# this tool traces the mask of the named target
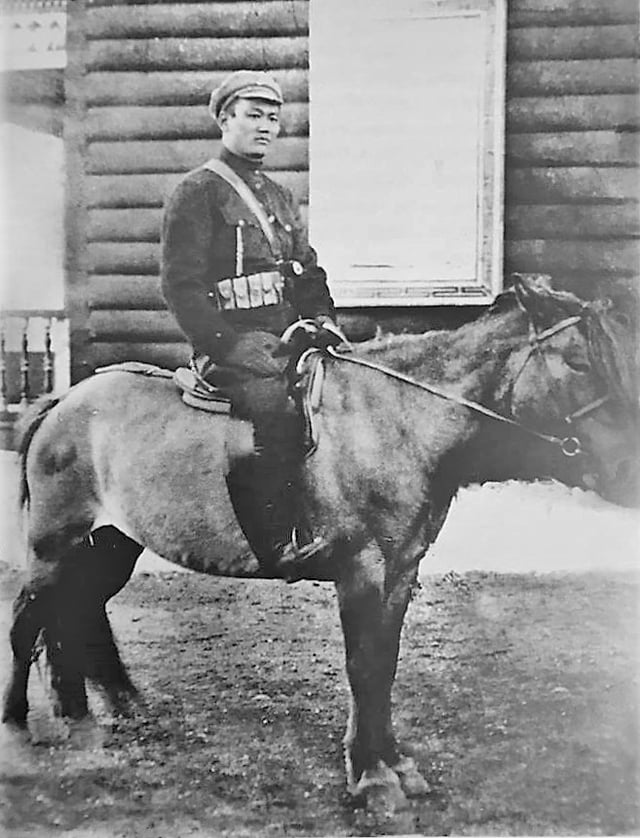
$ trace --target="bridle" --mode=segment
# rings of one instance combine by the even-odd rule
[[[512,391],[532,356],[537,354],[546,370],[558,403],[562,404],[562,397],[550,369],[547,356],[544,351],[544,342],[559,333],[580,323],[584,320],[584,315],[576,315],[568,317],[544,330],[539,331],[526,309],[519,303],[528,319],[529,329],[529,347],[524,359],[512,385]],[[591,413],[596,411],[610,401],[612,395],[608,393],[565,415],[564,421],[568,428],[573,428],[575,420],[583,418]],[[562,451],[565,456],[572,457],[582,453],[584,447],[576,433],[562,439],[560,445]]]
[[[389,377],[436,396],[465,407],[484,416],[516,428],[534,437],[559,447],[564,456],[571,458],[582,454],[585,450],[582,442],[574,429],[574,422],[603,407],[611,398],[610,392],[565,415],[564,420],[570,432],[565,437],[541,432],[515,419],[497,412],[475,401],[442,389],[435,385],[418,381],[411,377],[384,366],[344,352],[330,346],[326,350],[331,356],[344,362],[375,370]],[[527,316],[529,324],[529,348],[513,383],[512,388],[522,374],[528,362],[537,354],[543,363],[557,396],[558,392],[557,384],[551,372],[543,346],[548,339],[565,330],[577,325],[584,320],[584,315],[570,316],[542,331],[537,329],[527,310],[521,305]],[[297,366],[298,370],[301,374],[308,353],[317,353],[317,349],[312,348],[302,353]],[[559,398],[560,405],[563,399]]]

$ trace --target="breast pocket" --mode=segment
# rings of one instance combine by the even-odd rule
[[[273,261],[270,246],[259,223],[255,217],[243,203],[230,200],[221,206],[221,212],[226,228],[224,235],[226,240],[231,244],[234,254],[237,254],[238,242],[241,240],[243,268],[243,272],[250,272],[255,269],[256,265],[262,266]]]

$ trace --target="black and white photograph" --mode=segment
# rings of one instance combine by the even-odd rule
[[[330,836],[640,836],[640,9],[636,0],[0,0],[0,825],[7,838],[322,838]]]

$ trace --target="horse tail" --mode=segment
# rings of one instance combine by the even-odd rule
[[[21,509],[28,503],[30,498],[26,470],[27,455],[31,443],[37,431],[48,414],[61,400],[61,396],[44,395],[30,406],[20,421],[18,430],[19,434],[18,453],[20,461],[20,473],[19,504]]]

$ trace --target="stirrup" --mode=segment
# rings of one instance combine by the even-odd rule
[[[303,578],[307,563],[327,550],[329,543],[323,538],[317,537],[307,544],[299,546],[297,529],[294,527],[291,540],[282,548],[276,562],[277,567],[287,581],[297,581]]]

